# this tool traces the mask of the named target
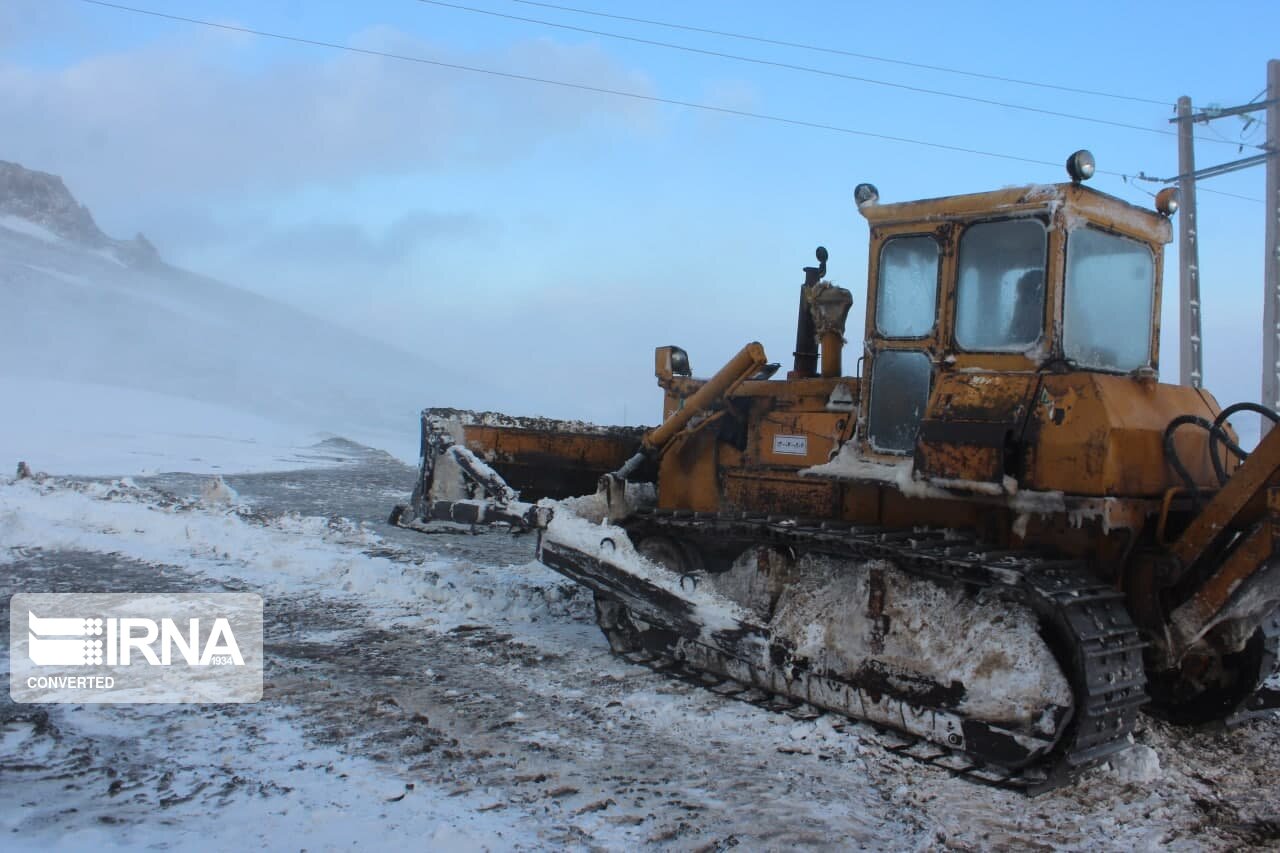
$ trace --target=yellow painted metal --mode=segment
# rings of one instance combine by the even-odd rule
[[[702,413],[744,381],[758,373],[767,362],[763,346],[757,342],[751,342],[745,346],[723,367],[688,399],[682,408],[668,416],[661,425],[648,433],[643,440],[644,447],[651,451],[659,451],[686,426],[693,417]]]
[[[1263,439],[1239,469],[1204,510],[1190,524],[1172,547],[1172,553],[1184,569],[1193,566],[1223,533],[1257,520],[1265,510],[1267,487],[1280,484],[1280,430],[1271,430]]]
[[[844,342],[842,333],[838,331],[827,331],[822,334],[820,351],[821,357],[821,377],[826,378],[839,377],[842,373],[842,353]]]
[[[1138,381],[1132,377],[1085,372],[1043,375],[1031,406],[1025,437],[1024,487],[1075,495],[1159,498],[1170,488],[1183,485],[1165,459],[1163,433],[1170,421],[1183,414],[1194,414],[1211,421],[1219,409],[1211,398],[1189,387]],[[1175,434],[1175,448],[1197,483],[1210,488],[1218,485],[1208,455],[1207,433],[1197,429],[1182,429]]]
[[[1172,612],[1170,620],[1182,650],[1200,638],[1213,625],[1215,617],[1222,611],[1235,592],[1244,584],[1267,567],[1274,545],[1269,524],[1258,524],[1244,538],[1214,572],[1198,586],[1193,596]]]

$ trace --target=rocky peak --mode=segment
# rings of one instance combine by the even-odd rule
[[[66,187],[61,178],[52,174],[27,169],[15,163],[0,160],[0,213],[21,217],[63,238],[91,247],[102,247],[108,243],[108,239],[97,226],[88,208],[78,203]]]
[[[88,208],[77,201],[59,176],[25,168],[19,164],[0,160],[0,215],[11,215],[26,220],[72,243],[91,249],[109,249],[123,262],[130,266],[143,267],[162,263],[155,248],[141,233],[129,241],[112,239],[101,231]]]

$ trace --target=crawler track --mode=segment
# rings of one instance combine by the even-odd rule
[[[877,726],[880,733],[881,746],[891,752],[983,785],[1033,794],[1043,793],[1061,785],[1069,777],[1062,774],[1052,776],[1043,768],[1015,771],[977,761],[964,752],[912,735]],[[799,721],[813,720],[822,716],[825,711],[810,704],[743,684],[734,680],[691,668],[687,663],[674,657],[645,650],[620,653],[625,660],[723,696],[775,713],[780,713]],[[842,735],[847,732],[851,720],[843,723],[838,722],[832,727]]]
[[[601,622],[616,651],[645,656],[642,661],[761,705],[789,710],[810,705],[905,732],[902,753],[989,784],[1035,791],[1050,789],[1126,746],[1139,708],[1146,700],[1141,640],[1118,592],[1095,581],[1083,561],[1053,559],[1023,552],[994,549],[950,532],[935,530],[903,531],[737,513],[702,514],[653,511],[639,513],[625,525],[634,537],[659,534],[709,546],[763,544],[850,560],[888,560],[910,574],[946,584],[959,584],[1023,604],[1039,616],[1044,632],[1073,688],[1075,707],[1064,734],[1045,754],[1025,750],[997,727],[903,699],[898,704],[855,685],[805,671],[803,663],[773,655],[775,666],[766,670],[734,655],[724,642],[704,644],[676,598],[656,596],[611,564],[549,541],[542,546],[542,562],[593,589],[602,600],[642,612],[645,629],[636,631],[623,613],[605,613]]]

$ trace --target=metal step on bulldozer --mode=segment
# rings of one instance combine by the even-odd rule
[[[827,253],[820,247],[801,288],[793,369],[779,380],[759,343],[750,343],[708,379],[695,378],[685,349],[657,347],[655,371],[664,394],[661,426],[647,431],[444,409],[423,411],[420,476],[410,505],[394,509],[391,523],[428,531],[442,522],[535,530],[539,561],[593,591],[598,621],[614,653],[794,715],[829,712],[873,723],[907,755],[988,783],[1035,791],[1062,783],[1127,746],[1140,710],[1181,723],[1238,722],[1275,713],[1280,632],[1280,428],[1269,432],[1246,453],[1228,419],[1246,411],[1276,422],[1276,413],[1249,402],[1223,408],[1202,389],[1161,383],[1157,375],[1162,262],[1178,197],[1166,189],[1149,211],[1091,189],[1092,157],[1082,150],[1067,160],[1071,181],[903,203],[883,203],[869,183],[855,189],[856,205],[871,227],[865,335],[857,376],[841,366],[850,292],[825,281]]]

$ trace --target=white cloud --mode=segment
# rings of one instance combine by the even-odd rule
[[[3,155],[30,167],[61,174],[90,207],[120,196],[157,199],[183,194],[268,194],[316,182],[339,184],[366,176],[430,170],[461,159],[502,161],[519,156],[540,141],[603,115],[631,126],[647,123],[650,106],[640,102],[376,57],[315,49],[313,54],[293,52],[289,61],[269,64],[247,61],[244,37],[201,32],[159,42],[132,52],[97,55],[57,70],[0,63],[0,126],[6,127]],[[627,71],[594,46],[569,47],[542,40],[520,44],[501,54],[465,55],[382,28],[363,32],[353,41],[361,46],[478,67],[494,67],[619,89],[647,91],[647,79]]]

